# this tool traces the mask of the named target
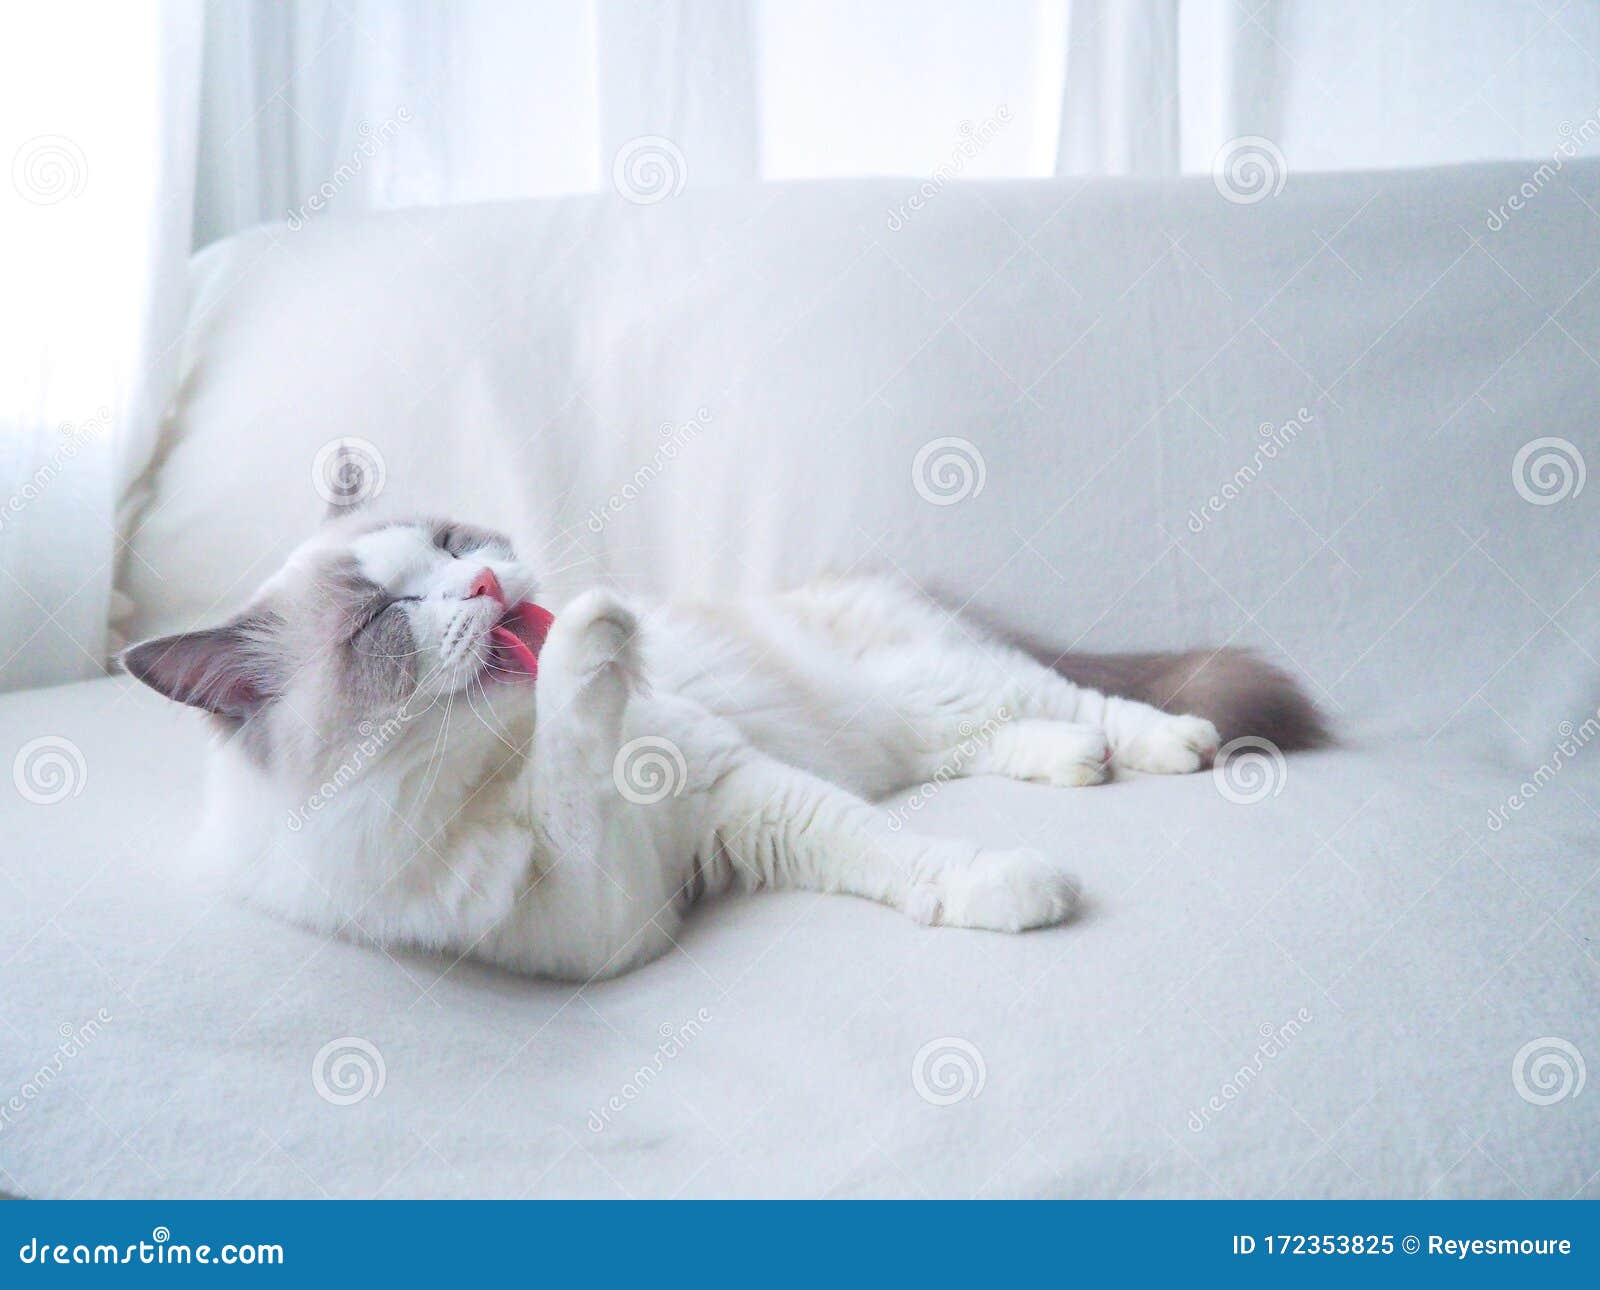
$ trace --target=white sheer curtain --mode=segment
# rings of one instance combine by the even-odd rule
[[[1600,150],[1600,3],[1433,0],[981,0],[351,0],[54,0],[0,14],[0,124],[12,182],[0,192],[9,303],[0,339],[0,689],[90,674],[103,653],[118,496],[126,496],[156,449],[157,414],[171,393],[187,251],[257,222],[292,222],[369,209],[616,189],[641,203],[731,181],[885,174],[973,178],[1081,173],[1156,176],[1210,172],[1241,135],[1268,140],[1286,171],[1427,164]]]
[[[0,18],[0,125],[9,182],[0,181],[0,281],[6,308],[0,311],[0,690],[44,684],[95,674],[104,660],[113,569],[118,549],[115,508],[119,482],[136,474],[154,446],[158,417],[171,389],[184,313],[184,265],[188,256],[195,167],[194,131],[200,63],[198,0],[162,7],[63,2],[44,6],[10,6]]]

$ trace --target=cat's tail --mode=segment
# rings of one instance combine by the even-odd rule
[[[1316,747],[1331,740],[1327,720],[1298,683],[1282,669],[1248,650],[1232,648],[1165,653],[1096,654],[1071,652],[1059,655],[1030,646],[1030,653],[1074,683],[1110,694],[1136,699],[1169,712],[1201,715],[1214,723],[1224,742],[1246,735],[1266,739],[1283,751]]]

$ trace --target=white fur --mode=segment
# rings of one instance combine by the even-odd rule
[[[737,886],[839,891],[887,903],[926,923],[1014,931],[1061,921],[1074,908],[1076,884],[1038,853],[916,835],[870,801],[923,782],[988,772],[1064,787],[1099,783],[1113,766],[1156,772],[1196,771],[1217,750],[1212,724],[1080,688],[896,583],[876,579],[824,580],[785,595],[739,605],[637,608],[606,590],[587,591],[557,614],[532,689],[487,677],[485,640],[495,612],[462,598],[481,561],[433,550],[417,527],[394,526],[353,538],[320,534],[294,561],[344,540],[363,573],[402,597],[418,654],[418,691],[400,715],[371,714],[330,771],[330,758],[263,764],[234,739],[218,749],[210,802],[207,851],[228,861],[251,899],[309,926],[484,958],[530,973],[581,979],[617,974],[664,951],[693,898]],[[512,601],[534,594],[534,577],[516,561],[490,561]],[[667,779],[637,791],[628,784],[626,753],[655,756]]]

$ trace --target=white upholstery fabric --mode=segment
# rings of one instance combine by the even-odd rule
[[[1210,775],[1064,792],[990,780],[947,785],[916,815],[922,827],[1042,846],[1084,877],[1090,907],[1075,925],[1018,938],[922,929],[865,902],[798,895],[755,897],[701,911],[676,953],[640,973],[584,991],[316,938],[218,898],[178,863],[202,755],[197,721],[120,679],[0,699],[6,755],[45,735],[72,743],[83,790],[51,805],[0,792],[0,1095],[36,1080],[68,1025],[113,1018],[0,1128],[0,1189],[33,1194],[1596,1195],[1600,1108],[1592,1090],[1545,1104],[1512,1061],[1532,1041],[1558,1039],[1595,1061],[1600,757],[1582,730],[1599,702],[1595,485],[1544,506],[1523,499],[1512,465],[1529,440],[1556,436],[1596,463],[1594,337],[1600,334],[1600,167],[1569,165],[1494,234],[1484,220],[1528,175],[1511,167],[1301,179],[1255,206],[1226,202],[1208,180],[1174,187],[1107,181],[950,186],[889,229],[908,187],[893,182],[738,189],[638,207],[600,197],[389,216],[239,237],[200,258],[182,393],[124,576],[141,633],[215,617],[265,573],[320,512],[311,462],[333,436],[360,435],[380,447],[391,497],[510,524],[558,573],[558,589],[607,575],[641,592],[766,588],[826,565],[896,566],[1050,640],[1106,648],[1242,640],[1285,658],[1343,722],[1340,749],[1289,758],[1277,793],[1249,806],[1228,800]],[[344,1108],[318,1096],[311,1065],[325,1043],[353,1035],[383,1054],[383,1091]],[[952,505],[930,504],[912,481],[919,449],[957,436],[983,458],[983,489]],[[926,1044],[952,1038],[982,1090],[946,1106],[921,1096],[912,1067]],[[1302,407],[1305,427],[1215,514],[1204,504]],[[703,1008],[708,1019],[641,1086],[636,1071]],[[1294,1035],[1263,1060],[1257,1046],[1305,1010]],[[634,499],[589,524],[652,461]],[[1488,815],[1520,792],[1529,802],[1496,830]]]

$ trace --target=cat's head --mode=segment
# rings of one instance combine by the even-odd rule
[[[445,738],[456,727],[468,728],[481,739],[503,739],[507,729],[531,717],[537,657],[551,616],[533,603],[538,581],[504,535],[467,524],[423,518],[378,520],[353,516],[331,522],[298,548],[237,615],[215,627],[141,642],[121,655],[128,672],[167,697],[202,710],[263,770],[316,776],[372,743],[375,731],[397,746]]]

